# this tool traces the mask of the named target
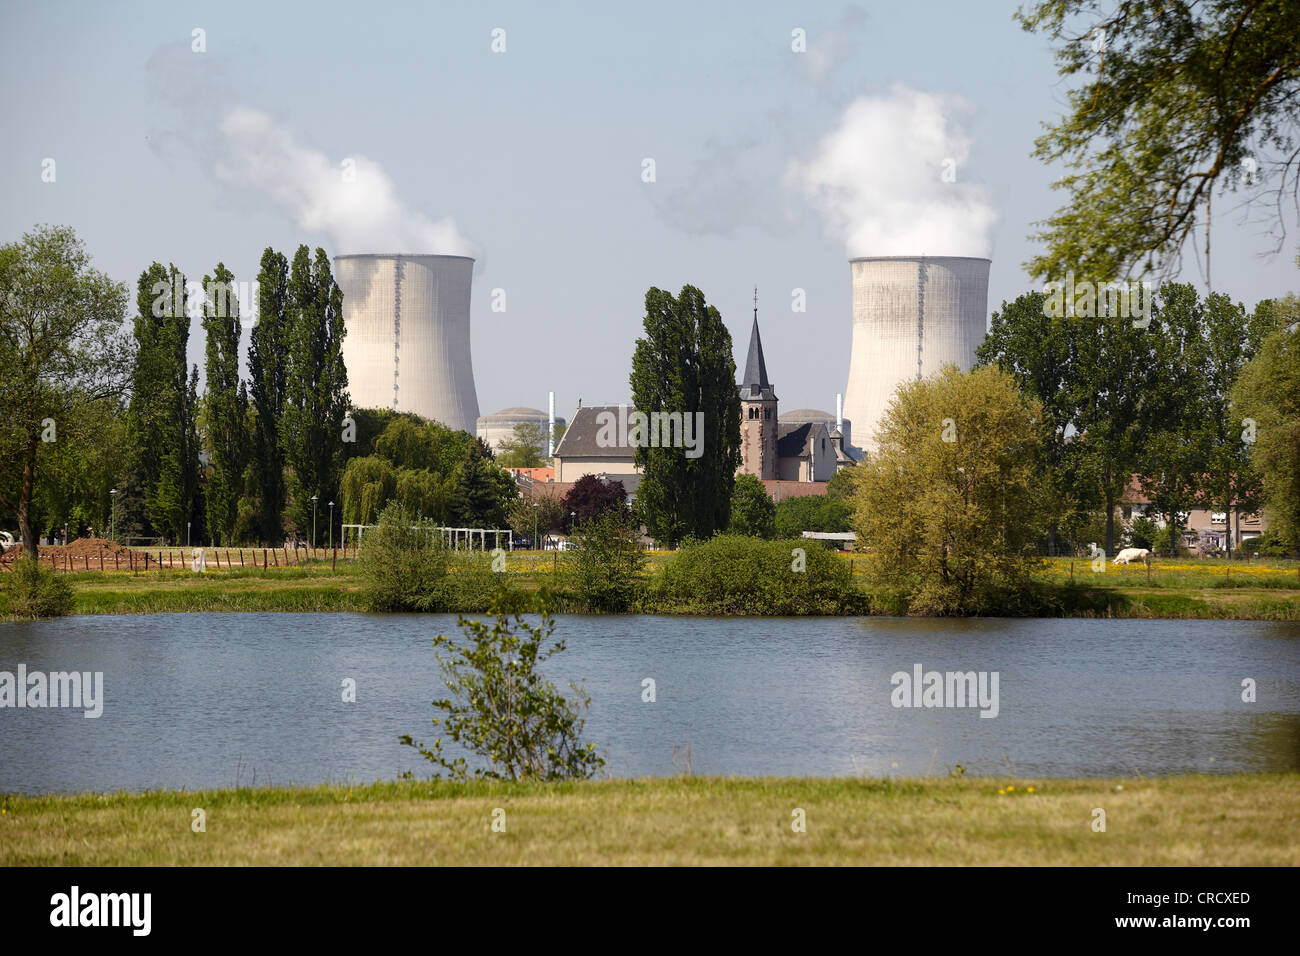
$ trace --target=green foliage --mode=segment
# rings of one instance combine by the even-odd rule
[[[450,560],[448,551],[431,521],[417,517],[395,502],[384,508],[376,527],[364,533],[359,550],[359,565],[364,584],[363,606],[372,611],[430,611],[439,609]]]
[[[533,540],[535,535],[539,538],[549,533],[562,530],[568,514],[560,499],[543,491],[533,495],[517,498],[511,505],[507,517],[508,525],[512,530],[516,537],[530,539],[535,549],[540,542]]]
[[[851,502],[854,496],[854,481],[857,473],[854,467],[848,467],[839,470],[828,480],[826,490],[826,497],[832,500]]]
[[[249,437],[247,431],[248,395],[239,375],[239,354],[241,327],[238,301],[234,287],[234,275],[219,262],[212,277],[204,276],[205,296],[203,326],[206,333],[206,389],[202,413],[209,463],[205,499],[207,507],[207,527],[214,540],[224,535],[227,546],[232,544],[239,517],[239,501],[244,489],[244,478],[249,456]]]
[[[1011,593],[1027,588],[1033,544],[1041,529],[1037,488],[1042,440],[1040,404],[1019,394],[1013,377],[993,367],[963,373],[950,364],[934,377],[901,385],[877,431],[878,448],[869,461],[860,466],[854,523],[859,549],[866,549],[867,568],[878,583],[908,588],[911,613],[932,615],[974,613],[993,609]]]
[[[449,697],[433,701],[442,715],[433,719],[434,726],[455,744],[476,754],[486,765],[472,769],[477,778],[549,781],[590,778],[605,766],[592,743],[582,743],[583,713],[591,702],[580,686],[570,685],[576,699],[568,700],[541,674],[540,665],[566,647],[563,638],[550,643],[555,625],[548,612],[536,626],[498,606],[493,611],[494,622],[462,618],[457,620],[466,640],[462,643],[440,634],[433,640],[440,668]],[[471,771],[465,756],[448,756],[440,735],[429,748],[404,734],[400,743],[416,748],[422,756],[457,780],[469,779]]]
[[[70,614],[74,605],[73,591],[69,583],[52,568],[42,565],[30,558],[20,558],[14,565],[11,573],[3,576],[0,592],[0,613],[16,618],[29,619],[50,618]]]
[[[289,362],[288,263],[284,256],[268,247],[262,255],[258,280],[259,303],[257,323],[250,332],[249,359],[250,398],[255,409],[253,443],[254,485],[257,491],[251,498],[257,512],[252,522],[257,540],[273,544],[283,540],[283,514],[286,498],[281,422],[285,409]]]
[[[686,285],[677,297],[654,287],[645,296],[644,336],[636,341],[630,381],[635,408],[642,413],[667,412],[688,415],[703,414],[702,454],[691,459],[681,447],[637,447],[634,459],[644,474],[637,493],[649,534],[654,540],[671,546],[689,536],[706,538],[728,526],[733,485],[740,462],[740,407],[731,337],[716,307],[708,306],[700,289]]]
[[[1125,0],[1101,15],[1094,0],[1038,0],[1016,15],[1026,30],[1046,32],[1055,45],[1060,75],[1087,79],[1068,93],[1068,112],[1039,136],[1034,154],[1046,164],[1063,164],[1069,172],[1053,186],[1066,193],[1066,201],[1037,236],[1047,247],[1025,266],[1031,275],[1063,278],[1067,269],[1103,281],[1153,270],[1176,271],[1184,243],[1206,219],[1213,189],[1248,187],[1248,200],[1264,199],[1281,214],[1284,185],[1294,175],[1297,158],[1292,145],[1294,102],[1300,90],[1300,6],[1292,0],[1221,0],[1211,4],[1146,0]],[[1278,184],[1270,196],[1254,187],[1256,168],[1247,163],[1265,144],[1280,152],[1279,174],[1261,179]]]
[[[1258,536],[1242,541],[1242,549],[1255,556],[1266,557],[1287,557],[1294,553],[1295,549],[1289,546],[1275,530],[1270,529]]]
[[[545,447],[545,429],[533,423],[523,422],[515,425],[512,437],[502,442],[496,462],[503,468],[532,468],[541,467],[546,463],[543,455]]]
[[[770,539],[776,534],[776,506],[758,478],[750,474],[736,475],[732,496],[728,533]]]
[[[374,524],[383,510],[394,497],[396,489],[396,471],[389,461],[377,455],[351,458],[344,468],[340,484],[342,522],[346,524]],[[417,513],[416,509],[407,509]]]
[[[1263,479],[1263,504],[1272,529],[1292,549],[1300,547],[1300,298],[1288,296],[1269,305],[1270,320],[1274,329],[1263,341],[1256,356],[1246,365],[1232,392],[1233,418],[1248,419],[1253,423],[1253,434],[1243,429],[1239,435],[1249,447],[1249,457]]]
[[[775,534],[782,538],[797,538],[805,531],[832,533],[850,532],[853,509],[851,501],[832,495],[829,487],[826,494],[786,498],[775,505]]]
[[[714,615],[760,615],[783,616],[859,613],[866,605],[853,583],[847,564],[831,551],[798,539],[769,541],[747,536],[721,535],[704,542],[689,542],[669,558],[650,586],[650,606],[660,612]]]
[[[608,613],[625,613],[634,606],[644,575],[645,557],[634,520],[620,509],[611,508],[576,526],[572,539],[573,550],[568,557],[567,563],[574,590],[588,611]]]
[[[346,332],[343,319],[341,291],[333,279],[328,255],[319,247],[313,258],[304,244],[295,253],[288,282],[285,399],[280,431],[286,465],[291,469],[292,520],[300,530],[311,526],[313,494],[322,502],[339,499],[338,482],[344,459],[343,422],[349,404],[347,371],[342,358],[342,342]],[[333,520],[340,521],[342,509],[334,509]],[[341,528],[335,527],[334,540],[341,538]],[[328,523],[331,516],[328,507],[323,516]]]
[[[1153,539],[1151,549],[1154,555],[1173,557],[1186,557],[1190,555],[1190,551],[1182,542],[1181,534],[1175,535],[1173,526],[1167,525],[1157,529]]]
[[[1154,551],[1154,544],[1161,530],[1154,520],[1140,515],[1134,519],[1129,526],[1128,539],[1128,546],[1136,548],[1143,548]]]

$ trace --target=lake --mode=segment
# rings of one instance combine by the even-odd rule
[[[1287,771],[1300,769],[1300,626],[1294,623],[1145,620],[812,618],[769,619],[560,616],[556,628],[569,647],[545,666],[560,687],[583,678],[592,701],[585,732],[617,777],[672,774],[909,776],[946,773],[960,763],[968,774],[1038,777]],[[0,791],[20,793],[198,788],[392,779],[407,769],[426,777],[431,766],[397,740],[404,733],[432,742],[432,700],[442,693],[431,637],[457,633],[455,616],[332,614],[164,614],[78,617],[0,626],[0,672],[103,672],[102,716],[88,720],[82,708],[0,708]],[[894,703],[956,700],[966,685],[944,678],[972,670],[986,693],[985,706],[903,707]],[[356,681],[356,702],[342,701],[341,681]],[[1255,681],[1255,702],[1242,701],[1244,678]],[[653,680],[655,701],[646,702],[645,679]]]

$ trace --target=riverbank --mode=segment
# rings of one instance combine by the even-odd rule
[[[0,865],[801,865],[943,865],[1300,866],[1300,844],[1292,838],[1300,815],[1300,774],[1154,778],[1046,780],[977,778],[876,779],[687,777],[605,780],[561,784],[403,781],[368,785],[0,798]],[[205,832],[194,832],[195,809],[203,811]],[[1098,810],[1105,810],[1105,832],[1094,831]],[[800,809],[806,832],[794,832]]]
[[[1092,573],[1087,562],[1050,558],[1036,575],[1034,616],[1300,621],[1300,574],[1291,562],[1235,562],[1195,561],[1165,562],[1153,567],[1149,582],[1145,568],[1108,565],[1106,572]],[[76,614],[115,614],[209,612],[318,612],[362,610],[363,583],[354,561],[311,561],[295,567],[213,569],[199,575],[177,569],[114,572],[76,571],[65,574],[74,591]],[[507,582],[526,596],[544,587],[564,593],[563,568],[552,555],[517,554],[508,560]],[[900,593],[872,585],[861,572],[859,561],[852,578],[865,595],[867,614],[906,615],[906,601]],[[490,588],[473,588],[466,607],[449,610],[473,610],[474,596],[490,593]],[[652,556],[652,569],[663,559]]]

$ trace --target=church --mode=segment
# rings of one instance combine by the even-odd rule
[[[737,387],[741,404],[740,443],[741,463],[736,474],[750,474],[760,479],[774,499],[824,493],[825,484],[839,469],[856,464],[846,450],[848,422],[838,422],[831,414],[805,408],[779,415],[778,398],[767,372],[755,303],[754,315],[743,375]],[[634,461],[635,446],[626,440],[626,430],[619,430],[617,440],[611,442],[608,422],[627,418],[628,406],[608,405],[579,406],[554,453],[554,481],[567,485],[588,474],[621,481],[633,495],[641,479]]]

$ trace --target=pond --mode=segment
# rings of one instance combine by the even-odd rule
[[[546,666],[560,688],[582,678],[592,699],[585,735],[607,759],[607,772],[618,777],[673,774],[910,776],[947,773],[958,763],[970,774],[1045,777],[1285,771],[1300,769],[1300,626],[1293,623],[1147,620],[826,618],[772,619],[560,616],[556,628],[569,647]],[[392,779],[407,769],[426,777],[431,767],[397,740],[404,733],[431,742],[432,700],[442,693],[431,637],[457,633],[455,616],[332,614],[178,614],[76,617],[0,627],[0,677],[67,672],[102,673],[98,718],[84,716],[89,707],[0,707],[0,791],[19,793],[198,788]],[[355,680],[356,701],[344,702],[341,687]],[[1254,683],[1254,701],[1243,700],[1244,681]]]

